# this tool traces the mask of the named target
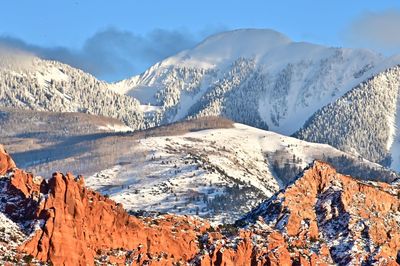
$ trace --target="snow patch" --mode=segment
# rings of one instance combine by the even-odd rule
[[[106,124],[108,125],[98,127],[99,130],[109,131],[116,132],[128,132],[133,131],[133,129],[125,125],[120,124]]]

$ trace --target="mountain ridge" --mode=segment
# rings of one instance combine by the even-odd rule
[[[102,82],[87,74],[57,62],[41,60],[30,55],[26,59],[33,67],[32,71],[10,64],[3,65],[0,69],[1,82],[0,87],[0,105],[13,108],[21,108],[39,111],[80,112],[117,118],[134,130],[139,130],[184,120],[207,116],[222,116],[244,124],[322,143],[328,143],[347,152],[360,155],[370,160],[398,170],[400,166],[400,143],[398,134],[392,121],[397,117],[397,99],[396,74],[391,73],[400,62],[400,56],[386,57],[368,50],[329,47],[293,41],[274,30],[247,29],[227,32],[211,36],[197,46],[157,63],[140,75],[112,84]],[[312,126],[309,122],[313,117],[333,108],[339,120],[346,120],[350,111],[352,114],[352,134],[345,130],[341,136],[335,135],[328,142],[318,120]],[[370,105],[369,114],[362,113],[357,102],[345,113],[340,107],[350,93],[360,102],[376,102],[380,104]],[[386,108],[384,116],[378,107],[386,98],[381,95],[370,95],[368,90],[378,91],[380,85],[391,93],[390,108]],[[368,147],[360,137],[353,142],[353,135],[366,136],[371,132],[377,132],[379,136]],[[329,128],[334,128],[333,121],[325,115],[322,119]],[[313,136],[303,133],[312,127],[316,132]],[[379,79],[379,83],[374,83],[370,80]],[[360,125],[358,119],[362,119],[364,125]],[[383,123],[386,118],[391,121]]]
[[[386,60],[382,56],[367,50],[333,48],[310,44],[285,41],[284,45],[273,48],[273,52],[269,52],[268,43],[256,43],[241,36],[247,30],[240,30],[224,33],[211,37],[211,39],[224,39],[220,36],[229,36],[237,34],[242,41],[228,42],[228,47],[243,46],[248,49],[249,53],[241,51],[234,55],[226,56],[226,63],[221,66],[202,67],[201,62],[196,66],[197,59],[193,59],[192,53],[200,58],[204,57],[202,62],[209,60],[218,60],[206,53],[197,52],[202,46],[206,46],[211,41],[207,39],[200,45],[190,50],[185,51],[156,64],[141,75],[132,78],[135,89],[130,92],[126,89],[121,89],[121,91],[138,98],[142,103],[156,106],[159,113],[166,112],[166,121],[175,121],[174,115],[179,118],[194,116],[202,111],[187,109],[186,104],[192,105],[206,93],[207,87],[218,86],[218,82],[228,82],[229,90],[237,86],[249,79],[248,75],[256,72],[258,80],[251,85],[257,96],[256,98],[250,94],[246,97],[245,90],[253,90],[249,88],[240,88],[242,97],[258,101],[264,99],[262,105],[268,108],[274,108],[268,100],[274,102],[273,98],[284,97],[275,101],[288,111],[269,109],[261,112],[257,108],[250,112],[254,116],[257,112],[262,116],[258,119],[268,126],[262,126],[287,135],[294,133],[296,129],[280,129],[282,121],[291,111],[292,102],[285,108],[285,101],[292,101],[286,95],[285,91],[296,85],[287,83],[280,84],[279,77],[286,79],[297,76],[296,82],[309,82],[310,84],[305,83],[303,89],[299,88],[293,90],[290,94],[297,95],[296,90],[304,90],[300,93],[306,93],[308,88],[314,86],[325,87],[319,91],[326,90],[339,96],[357,84],[356,80],[362,81],[363,77],[373,75],[370,70]],[[239,83],[229,84],[229,74],[224,78],[224,73],[231,71],[238,77]],[[342,89],[340,80],[344,78],[343,84],[350,80],[351,75],[358,75],[354,80],[354,84]],[[282,90],[274,95],[265,94],[264,90],[273,90],[264,88],[275,84],[275,90]],[[231,112],[227,114],[220,110],[216,112],[204,110],[210,114],[223,115],[235,120]],[[302,118],[297,117],[286,123],[295,123],[297,128],[302,127]],[[314,108],[314,112],[329,102],[329,96]],[[318,71],[327,71],[329,78],[325,80],[319,76]],[[258,36],[265,32],[265,39],[269,38],[269,31],[255,30]],[[143,97],[144,91],[153,94],[153,98]],[[253,56],[253,47],[259,47],[260,52]],[[259,126],[252,121],[247,121],[246,125]],[[208,88],[212,94],[218,93],[216,89]],[[311,110],[304,110],[306,116],[310,116]],[[247,109],[251,103],[247,103],[241,107]],[[224,103],[215,103],[215,108],[222,108],[217,106]],[[158,119],[164,120],[155,115],[156,123]],[[298,113],[303,108],[298,105]],[[212,50],[213,45],[205,50]],[[229,53],[231,49],[224,46]],[[342,77],[337,73],[344,72]],[[179,99],[182,95],[182,106]],[[177,76],[181,80],[174,81]],[[312,91],[318,95],[318,90]],[[189,103],[193,97],[194,103]],[[274,117],[269,117],[271,111]],[[278,52],[281,48],[285,52]],[[273,75],[270,78],[264,75]],[[227,92],[222,91],[222,96]],[[310,105],[306,100],[305,105]],[[333,71],[335,67],[340,69]],[[317,85],[317,79],[321,79]],[[181,91],[177,87],[182,86]],[[304,70],[309,71],[308,75]],[[220,58],[225,58],[223,54]],[[184,63],[194,61],[194,63]]]
[[[3,107],[24,109],[38,111],[67,112],[79,112],[105,116],[116,118],[135,129],[139,129],[145,127],[138,101],[131,97],[117,94],[107,89],[108,87],[107,83],[98,80],[89,74],[65,64],[56,61],[46,60],[30,55],[21,54],[19,55],[11,56],[10,63],[5,60],[0,68],[0,105]],[[8,55],[2,55],[1,60]]]
[[[311,119],[336,103],[344,102],[350,93],[360,101],[377,102],[384,105],[386,100],[379,95],[369,95],[368,89],[378,91],[380,86],[390,92],[390,106],[397,106],[399,86],[396,86],[396,74],[392,73],[400,63],[400,56],[384,57],[369,50],[327,47],[305,43],[295,42],[285,39],[276,46],[272,45],[272,56],[268,55],[269,51],[268,43],[255,43],[245,38],[247,30],[238,30],[215,35],[204,41],[199,46],[185,51],[156,64],[141,75],[135,76],[130,85],[128,80],[122,82],[120,86],[133,86],[132,90],[122,88],[121,92],[137,97],[141,102],[153,107],[147,114],[157,124],[163,124],[181,120],[211,115],[226,117],[238,122],[319,143],[329,143],[337,148],[360,155],[368,159],[398,170],[400,157],[398,135],[392,120],[397,116],[397,108],[388,108],[386,114],[390,121],[383,123],[386,118],[372,122],[367,118],[380,116],[381,109],[371,108],[369,114],[360,114],[361,105],[343,112],[338,104],[335,108],[339,110],[335,114],[339,120],[344,120],[354,112],[353,116],[364,121],[364,126],[357,122],[352,129],[354,133],[363,136],[377,130],[382,138],[372,140],[370,147],[362,143],[362,137],[351,141],[353,137],[349,130],[341,135],[335,135],[333,139],[327,139],[320,123],[316,126],[309,125]],[[213,55],[213,43],[220,39],[234,39],[243,34],[242,42],[227,42],[227,52],[219,57],[208,56],[207,51]],[[230,55],[231,48],[236,46],[258,51],[254,57],[242,51],[237,53],[236,57]],[[269,30],[249,30],[257,35],[265,34],[268,40]],[[309,127],[313,127],[313,138],[303,133]],[[328,127],[335,127],[332,116],[330,120],[324,119]],[[262,50],[266,46],[264,53],[251,48],[258,47]],[[226,63],[212,63],[219,58]],[[380,84],[369,82],[377,79],[381,80]],[[212,62],[205,67],[202,62]],[[203,54],[197,50],[207,50]],[[288,49],[285,53],[278,51]],[[376,129],[378,123],[380,128]]]

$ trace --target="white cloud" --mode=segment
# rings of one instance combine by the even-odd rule
[[[363,14],[351,23],[349,27],[345,32],[344,36],[346,42],[353,46],[372,48],[386,53],[400,52],[400,10],[395,9],[392,9],[380,12],[367,12]]]
[[[65,47],[43,47],[30,44],[20,39],[7,36],[0,37],[0,45],[18,49],[32,53],[42,58],[60,61],[88,72],[102,79],[109,80],[116,80],[129,77],[140,73],[153,64],[167,57],[194,46],[204,37],[204,33],[214,33],[223,29],[209,29],[197,34],[192,33],[184,30],[174,30],[156,29],[144,35],[136,34],[128,31],[124,31],[112,28],[98,32],[86,40],[82,48],[76,50]]]

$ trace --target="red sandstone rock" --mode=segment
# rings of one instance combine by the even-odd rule
[[[138,218],[128,215],[120,205],[105,197],[84,187],[81,180],[77,181],[71,174],[63,175],[57,172],[48,183],[48,195],[46,199],[38,208],[37,217],[46,221],[42,229],[36,233],[32,239],[21,246],[21,251],[28,253],[43,261],[51,261],[57,265],[92,265],[97,251],[114,249],[135,250],[140,248],[139,255],[150,257],[162,257],[173,262],[191,260],[199,251],[197,238],[208,226],[196,220],[184,217],[166,216],[153,221],[153,224],[148,224]]]
[[[0,176],[6,174],[7,171],[11,169],[16,167],[15,163],[14,162],[6,151],[2,145],[0,145]]]
[[[400,207],[399,194],[399,188],[385,183],[367,183],[358,181],[348,176],[339,174],[328,164],[317,161],[293,184],[277,195],[276,199],[283,199],[279,207],[280,213],[276,220],[287,219],[284,228],[275,227],[274,221],[267,225],[263,225],[264,218],[254,217],[254,225],[250,225],[248,230],[261,237],[260,243],[248,242],[245,250],[250,252],[243,252],[242,243],[231,249],[232,244],[219,245],[216,250],[224,250],[222,258],[229,265],[234,265],[232,257],[238,262],[246,261],[257,266],[263,257],[267,260],[262,262],[268,265],[291,265],[297,263],[301,265],[316,265],[345,264],[351,261],[355,265],[367,264],[390,265],[398,265],[396,261],[400,248],[400,226],[398,222]],[[336,230],[345,230],[352,236],[353,241],[361,243],[356,247],[361,251],[355,252],[351,250],[341,258],[333,249],[329,248],[333,243],[326,242],[325,229],[320,225],[336,222],[343,227]],[[210,258],[206,256],[202,258],[209,265],[221,265],[213,258],[219,254],[215,251]],[[356,224],[364,223],[366,218],[368,230],[358,232]],[[374,254],[364,250],[362,242],[366,243],[375,249]],[[262,213],[268,219],[269,212]],[[260,214],[256,209],[255,213]],[[317,246],[321,247],[316,251]],[[317,245],[313,243],[321,243]]]

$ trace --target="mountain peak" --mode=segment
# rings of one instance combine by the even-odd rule
[[[256,29],[249,28],[245,29],[239,29],[228,31],[223,32],[212,35],[208,37],[196,47],[199,47],[205,45],[209,45],[215,42],[222,42],[229,43],[232,45],[237,45],[242,42],[246,43],[246,41],[251,43],[247,43],[248,45],[255,44],[250,42],[262,41],[264,45],[270,45],[272,46],[277,45],[281,45],[286,44],[291,42],[291,39],[282,33],[271,29]]]
[[[268,29],[239,29],[215,34],[207,38],[195,47],[191,49],[182,52],[175,56],[166,59],[163,63],[169,65],[183,60],[184,62],[196,65],[202,64],[205,67],[211,67],[227,60],[237,59],[238,57],[253,58],[262,55],[275,48],[284,46],[292,42],[288,37],[276,31]]]
[[[238,122],[288,135],[293,134],[303,127],[312,114],[331,103],[344,96],[361,82],[382,71],[380,64],[386,60],[382,55],[366,50],[329,47],[309,43],[292,41],[284,35],[273,30],[255,29],[242,29],[216,34],[206,39],[194,48],[183,51],[156,64],[140,75],[116,84],[114,90],[137,98],[142,105],[151,105],[143,109],[147,117],[166,123],[179,121],[183,119],[204,116],[222,116]],[[314,131],[320,133],[319,129]]]

